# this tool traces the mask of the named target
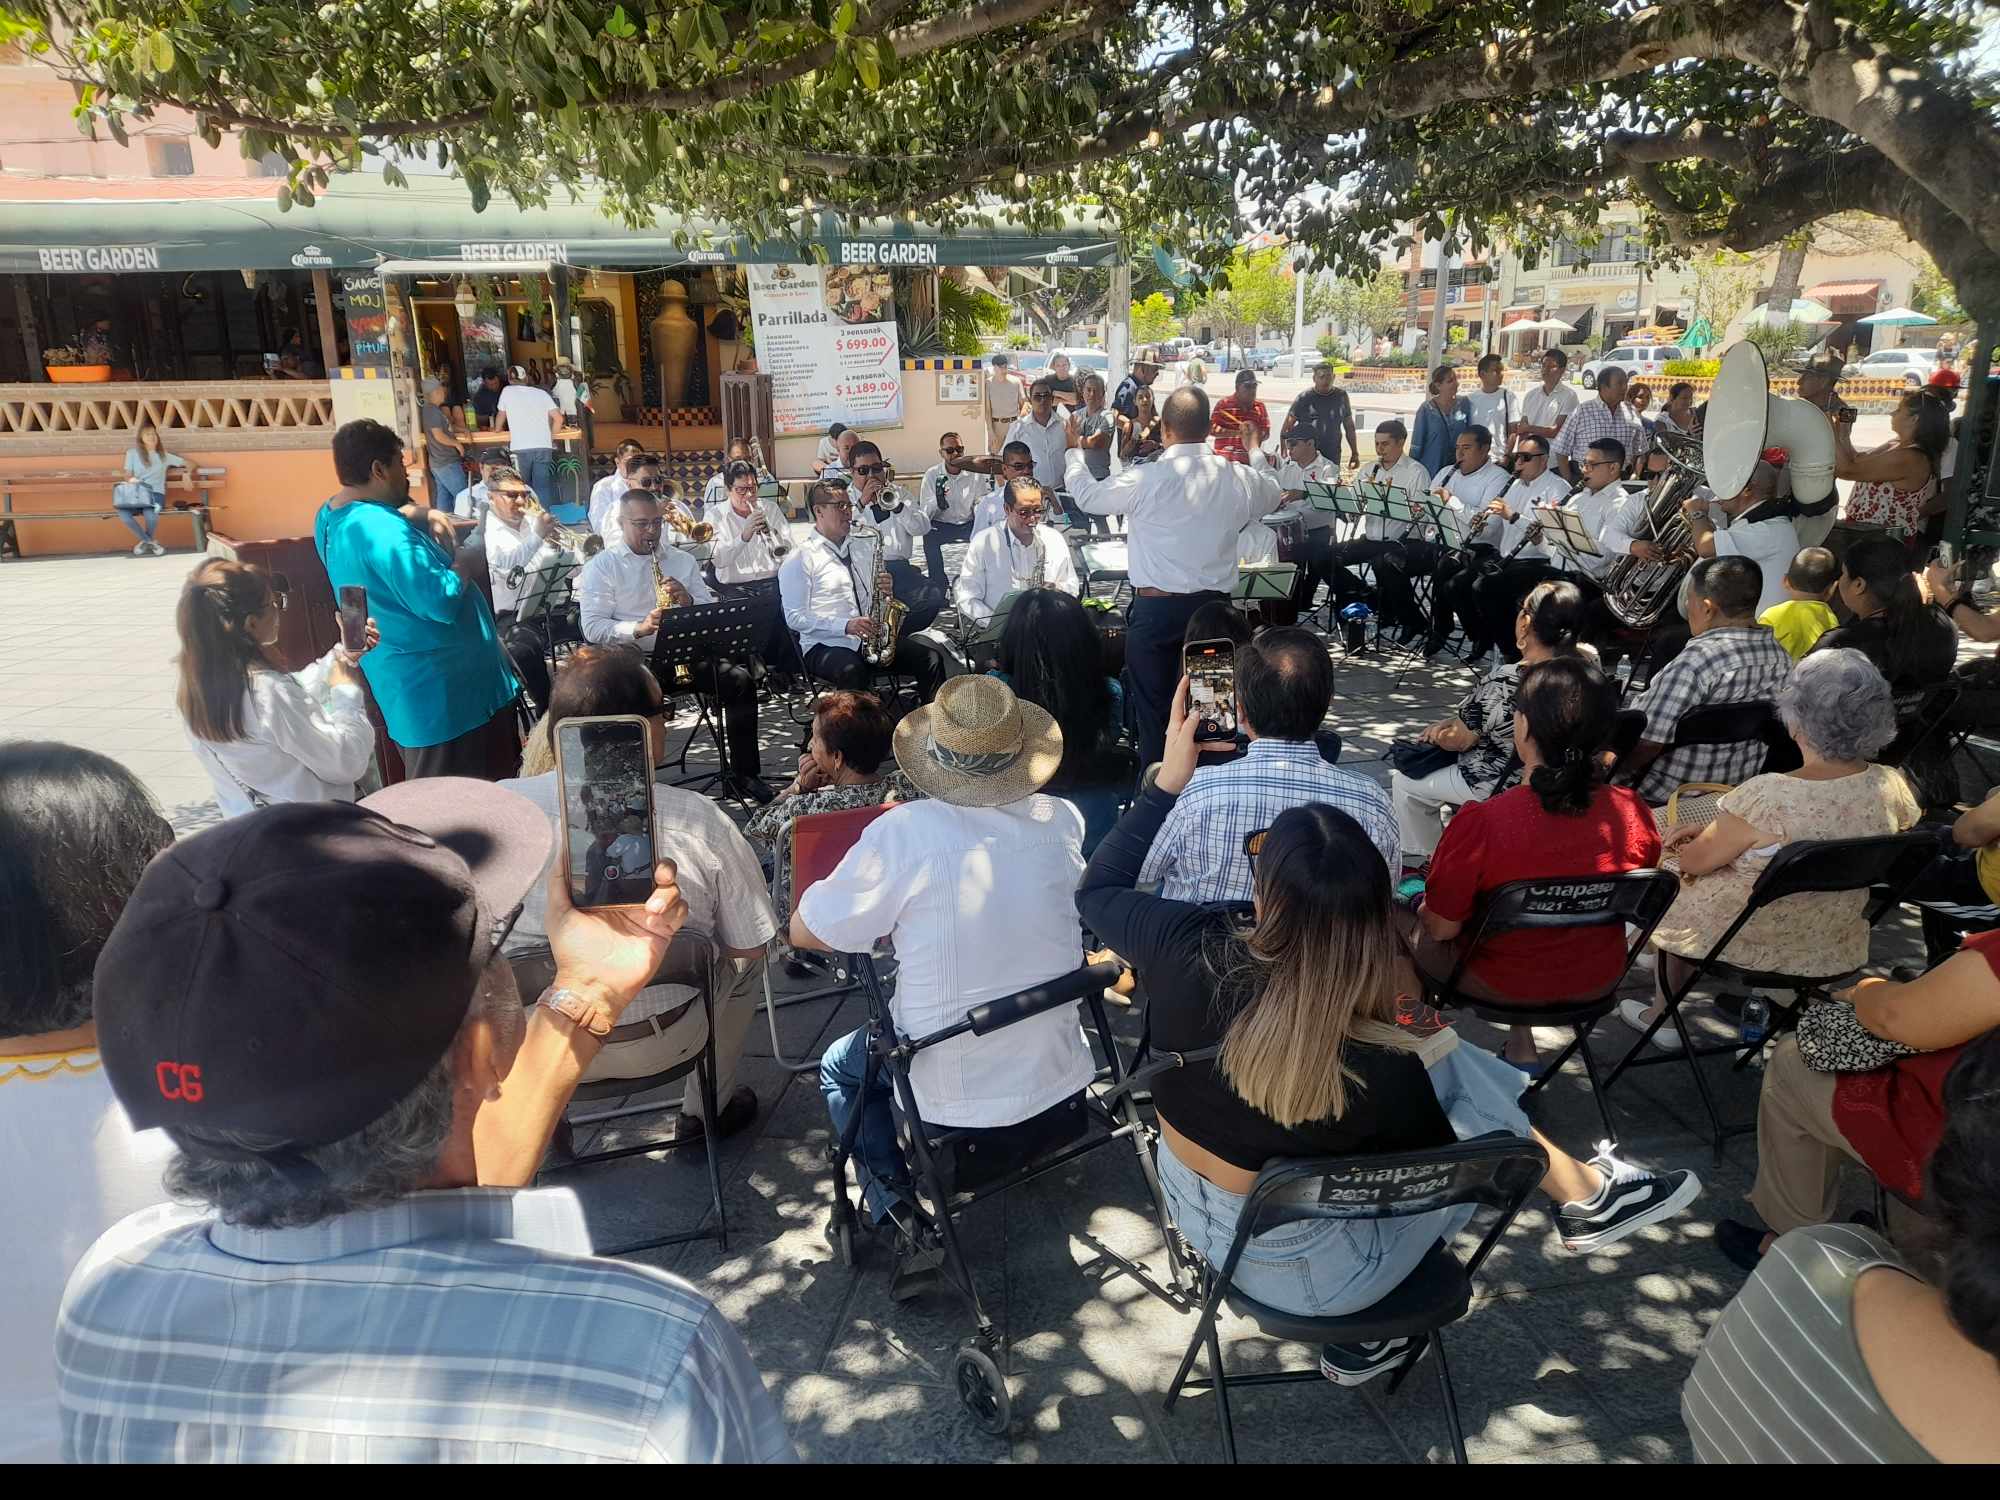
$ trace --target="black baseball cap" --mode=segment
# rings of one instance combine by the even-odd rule
[[[519,794],[465,778],[434,778],[390,787],[361,803],[282,803],[227,821],[164,850],[148,867],[98,959],[93,980],[100,1050],[111,1086],[137,1128],[170,1126],[193,1133],[238,1132],[298,1147],[329,1145],[374,1121],[417,1086],[452,1045],[480,980],[528,892],[546,871],[554,836],[550,817]]]

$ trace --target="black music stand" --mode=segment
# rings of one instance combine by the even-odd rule
[[[703,791],[716,784],[733,787],[727,748],[708,703],[711,699],[721,711],[720,670],[723,655],[754,660],[756,646],[771,630],[778,611],[777,599],[740,599],[673,609],[664,615],[648,660],[652,671],[666,692],[673,694],[678,669],[686,668],[698,705],[698,718],[673,766],[685,774],[688,754],[705,724],[721,767],[717,772],[682,776],[672,784]],[[732,788],[728,794],[749,810],[749,803]],[[707,675],[706,698],[698,678],[705,669]]]

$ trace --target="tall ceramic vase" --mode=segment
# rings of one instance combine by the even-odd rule
[[[653,357],[660,374],[661,405],[669,410],[684,403],[690,362],[699,329],[687,310],[688,296],[686,286],[678,280],[668,279],[661,286],[661,309],[650,325],[650,340]]]

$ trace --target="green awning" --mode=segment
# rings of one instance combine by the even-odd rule
[[[629,268],[800,260],[800,248],[788,241],[754,242],[717,223],[663,218],[636,228],[604,215],[595,192],[545,208],[521,209],[501,199],[476,213],[462,184],[448,177],[412,177],[406,189],[358,176],[339,180],[310,207],[278,208],[275,182],[153,179],[144,181],[0,180],[0,271],[83,274],[107,272],[369,267],[386,260],[518,261]],[[836,264],[1045,266],[1106,264],[1119,258],[1115,241],[1095,211],[1084,209],[1054,233],[1033,234],[1007,225],[948,231],[892,220],[844,223],[831,213],[818,216],[812,237]]]

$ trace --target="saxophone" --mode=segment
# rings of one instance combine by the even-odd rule
[[[1046,563],[1046,539],[1041,533],[1041,529],[1038,525],[1035,537],[1035,560],[1032,572],[1025,586],[1026,590],[1039,590],[1045,587]]]
[[[657,607],[662,610],[670,610],[679,607],[670,590],[670,580],[666,578],[661,565],[659,553],[657,549],[648,555],[652,570],[655,587]]]
[[[850,536],[874,540],[877,567],[869,617],[877,627],[874,636],[861,644],[861,654],[864,661],[874,667],[885,667],[894,659],[900,634],[907,612],[907,606],[895,599],[890,575],[881,565],[883,538],[880,529],[857,522],[850,528]]]

